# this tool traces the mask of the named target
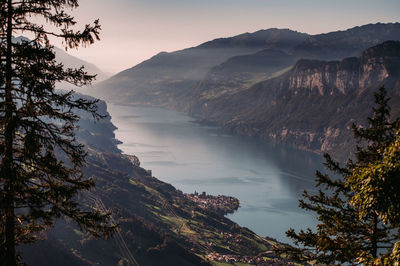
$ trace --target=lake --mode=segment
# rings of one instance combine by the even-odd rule
[[[158,108],[125,106],[108,104],[108,110],[112,117],[112,121],[117,128],[115,137],[124,143],[118,146],[124,153],[138,156],[142,167],[152,170],[153,176],[172,185],[186,193],[201,192],[217,195],[228,195],[236,197],[240,200],[241,206],[238,211],[228,217],[242,226],[247,227],[262,236],[268,236],[289,243],[289,239],[285,235],[285,231],[290,228],[303,229],[310,226],[314,228],[317,220],[310,213],[298,208],[298,200],[304,190],[314,191],[314,177],[316,169],[322,169],[322,158],[315,154],[287,147],[265,143],[253,138],[228,134],[218,127],[208,126],[196,123],[195,119],[181,113]]]

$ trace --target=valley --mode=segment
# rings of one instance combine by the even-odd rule
[[[257,261],[266,265],[291,265],[291,262],[277,256],[272,251],[273,246],[282,244],[273,239],[256,235],[253,231],[234,222],[224,216],[219,209],[212,207],[213,203],[206,207],[174,187],[152,176],[152,172],[141,167],[142,163],[136,156],[122,154],[116,146],[119,142],[115,138],[114,132],[115,128],[110,117],[95,123],[91,117],[82,112],[78,137],[87,147],[88,153],[87,164],[83,174],[96,180],[96,189],[79,194],[79,200],[88,208],[96,208],[112,214],[111,224],[119,224],[119,229],[110,240],[99,240],[81,231],[69,219],[60,219],[53,228],[42,233],[39,241],[32,245],[23,245],[20,249],[24,255],[24,261],[31,265],[109,265],[177,265],[214,265],[218,262],[229,261],[231,257],[247,266],[247,262]],[[212,201],[221,199],[230,206],[228,212],[237,208],[238,200],[228,197],[208,197]],[[107,115],[108,113],[104,102],[99,102],[100,113]]]
[[[373,24],[342,31],[313,36],[289,30],[270,29],[211,41],[195,47],[171,53],[162,53],[89,89],[90,94],[108,100],[99,102],[99,108],[105,119],[95,123],[85,113],[77,112],[81,119],[77,136],[88,149],[88,162],[83,174],[96,180],[96,189],[79,195],[79,199],[88,209],[93,208],[112,213],[111,223],[120,225],[114,237],[108,240],[97,240],[83,232],[67,219],[60,219],[54,228],[45,231],[33,246],[21,246],[27,264],[55,265],[189,265],[223,265],[227,264],[248,265],[296,265],[273,252],[274,248],[290,243],[284,232],[290,228],[297,229],[316,226],[316,218],[297,208],[298,200],[303,190],[314,191],[314,171],[322,169],[322,159],[317,154],[328,152],[343,161],[353,150],[354,143],[351,139],[351,124],[359,122],[369,115],[373,100],[371,96],[378,86],[387,86],[395,116],[400,114],[400,42],[388,39],[400,39],[400,24]],[[43,250],[50,251],[51,256],[43,257]]]
[[[383,42],[391,40],[400,40],[400,23],[383,24],[379,23],[352,28],[347,30],[315,35],[309,35],[289,30],[271,29],[211,41],[195,47],[171,53],[162,53],[97,85],[90,93],[113,103],[140,106],[162,107],[187,113],[202,122],[219,124],[229,132],[257,137],[264,140],[288,145],[320,154],[327,152],[331,153],[340,160],[345,160],[351,153],[354,143],[349,140],[352,122],[363,123],[360,118],[366,116],[371,107],[374,91],[385,84],[392,99],[394,114],[398,114],[399,76],[399,42]]]
[[[6,0],[0,6],[0,266],[230,266],[399,265],[400,259],[400,42],[399,0],[353,0],[341,3],[337,1],[293,0],[274,1],[212,0],[195,1],[123,0]]]

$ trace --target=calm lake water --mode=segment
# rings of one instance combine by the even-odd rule
[[[241,206],[239,210],[228,217],[241,225],[249,228],[261,236],[269,236],[284,242],[290,242],[286,237],[284,232],[291,227],[297,229],[304,229],[310,225],[313,229],[316,223],[311,213],[298,209],[298,200],[304,189],[314,191],[314,170],[322,168],[322,158],[314,154],[282,146],[263,143],[257,140],[245,137],[228,134],[219,128],[202,125],[195,123],[193,118],[177,112],[156,108],[123,106],[108,104],[108,110],[112,117],[112,122],[117,126],[116,137],[124,143],[118,146],[125,154],[133,154],[139,157],[142,167],[153,170],[153,176],[173,185],[184,192],[190,193],[204,191],[210,194],[235,196],[240,200]]]

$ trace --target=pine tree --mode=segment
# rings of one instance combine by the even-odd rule
[[[85,178],[82,174],[81,169],[85,162],[86,153],[83,146],[76,141],[74,132],[76,128],[75,124],[80,119],[73,110],[83,110],[91,113],[96,120],[102,117],[97,114],[96,102],[75,97],[73,92],[61,92],[55,90],[56,83],[64,81],[79,86],[89,84],[94,77],[86,73],[83,69],[67,69],[55,61],[55,53],[49,41],[49,36],[61,37],[66,48],[75,48],[93,43],[98,37],[100,26],[96,20],[93,25],[86,25],[83,31],[76,31],[72,29],[76,23],[73,17],[64,12],[78,7],[78,0],[5,0],[0,2],[0,157],[0,264],[10,266],[18,264],[17,245],[34,241],[38,232],[52,226],[58,217],[67,216],[73,219],[79,227],[97,237],[110,235],[115,228],[108,226],[107,219],[108,215],[80,207],[75,197],[82,190],[87,190],[94,186],[94,180]],[[32,34],[32,40],[17,41],[13,38],[15,33]],[[46,22],[40,24],[40,17]]]
[[[326,158],[325,167],[335,175],[332,177],[317,171],[316,176],[317,185],[320,189],[318,195],[310,195],[306,190],[303,195],[304,199],[300,200],[300,207],[317,213],[319,223],[315,233],[310,229],[296,233],[292,228],[287,233],[288,237],[292,238],[295,244],[303,247],[282,247],[277,249],[278,253],[288,255],[291,259],[301,262],[314,262],[328,264],[358,263],[362,257],[378,258],[378,249],[391,248],[394,240],[390,226],[383,222],[374,210],[368,209],[361,215],[359,206],[355,199],[357,193],[353,187],[363,181],[350,182],[355,172],[359,167],[363,167],[383,159],[383,155],[380,151],[395,141],[397,121],[390,123],[390,109],[388,105],[389,98],[386,98],[386,90],[382,87],[375,95],[376,106],[373,110],[373,117],[368,119],[369,126],[365,128],[353,125],[354,137],[359,141],[355,155],[355,161],[349,160],[344,167],[330,157],[327,153],[324,157]]]
[[[378,255],[371,254],[367,252],[361,252],[358,256],[358,261],[365,264],[386,265],[391,264],[396,261],[400,262],[400,166],[400,131],[397,131],[397,137],[392,143],[377,149],[377,159],[369,163],[356,166],[352,171],[352,175],[348,178],[347,183],[350,188],[354,193],[351,199],[351,203],[356,208],[360,221],[372,214],[381,223],[387,225],[390,230],[388,237],[391,243],[398,242],[393,248],[389,244],[386,254]]]
[[[376,213],[383,222],[394,226],[400,228],[400,141],[400,131],[397,131],[396,137],[394,141],[379,151],[382,155],[382,159],[365,165],[356,167],[353,171],[352,176],[348,179],[348,183],[354,192],[352,199],[352,204],[358,208],[359,215],[362,216],[370,212]],[[397,130],[400,126],[396,126]]]
[[[371,220],[372,222],[370,229],[371,233],[370,239],[371,245],[371,249],[366,251],[362,250],[358,256],[361,261],[366,259],[373,260],[379,258],[378,249],[391,249],[393,241],[397,238],[392,229],[390,224],[388,224],[386,219],[382,220],[383,216],[378,214],[383,212],[388,213],[384,209],[391,205],[384,202],[383,198],[397,190],[390,187],[396,183],[390,182],[389,186],[382,180],[394,180],[387,175],[379,177],[379,174],[373,176],[365,174],[372,165],[379,165],[385,160],[385,149],[392,145],[396,142],[396,133],[399,128],[400,117],[390,123],[390,108],[388,104],[389,100],[385,89],[381,87],[375,97],[376,108],[373,108],[373,117],[368,119],[369,128],[352,126],[355,137],[360,141],[355,154],[358,163],[351,163],[352,174],[346,180],[347,185],[352,192],[351,203],[355,208],[360,220]],[[386,232],[384,241],[379,242],[379,228],[385,228]],[[397,193],[392,195],[399,195]]]

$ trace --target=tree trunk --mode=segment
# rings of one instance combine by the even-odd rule
[[[374,257],[372,258],[377,258],[378,246],[378,218],[376,214],[373,214],[373,229],[371,239],[371,255]]]
[[[6,207],[5,214],[6,218],[5,225],[5,247],[6,251],[5,256],[5,265],[10,266],[16,266],[15,237],[14,203],[14,190],[15,174],[13,164],[13,143],[15,130],[13,120],[14,102],[13,104],[12,93],[13,88],[12,81],[12,38],[13,28],[12,21],[13,13],[12,0],[8,0],[7,27],[7,43],[6,58],[5,81],[5,107],[4,150],[5,148],[2,163],[2,177],[5,182],[4,187],[6,191],[5,200]]]

